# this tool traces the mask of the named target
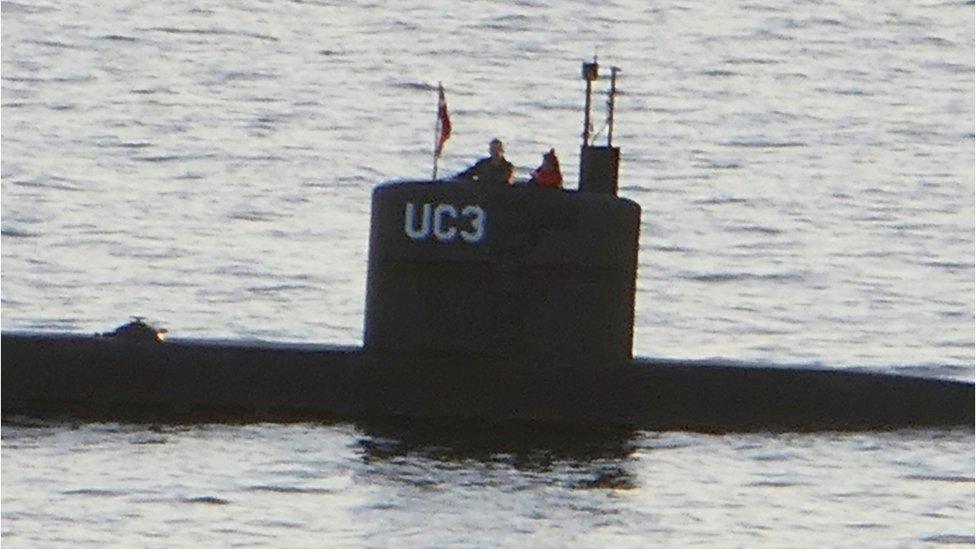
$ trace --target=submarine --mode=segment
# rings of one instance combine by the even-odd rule
[[[634,358],[632,348],[641,209],[637,203],[617,195],[620,149],[612,144],[613,108],[617,69],[612,70],[606,145],[590,142],[591,95],[599,70],[596,60],[583,64],[586,95],[578,190],[454,180],[412,180],[378,184],[372,195],[363,346],[174,338],[138,318],[110,333],[93,334],[4,331],[0,336],[0,405],[4,421],[25,417],[83,420],[210,422],[292,421],[461,420],[710,432],[775,431],[848,431],[974,426],[974,383],[885,373],[821,368],[743,365],[729,361]]]

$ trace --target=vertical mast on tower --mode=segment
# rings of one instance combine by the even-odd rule
[[[611,67],[611,86],[607,105],[608,109],[607,124],[609,129],[607,145],[602,147],[591,144],[591,125],[590,120],[592,83],[598,79],[598,64],[595,58],[592,62],[584,62],[582,66],[582,76],[586,83],[586,91],[584,113],[583,143],[581,147],[579,190],[583,192],[592,192],[616,195],[618,186],[619,148],[613,147],[612,138],[616,88],[616,77],[620,69],[616,67]]]

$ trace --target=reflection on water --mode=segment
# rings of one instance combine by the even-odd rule
[[[519,471],[550,474],[556,470],[572,470],[574,474],[569,485],[575,488],[598,488],[629,489],[634,487],[634,478],[627,465],[634,450],[635,431],[616,428],[518,423],[497,424],[467,421],[398,421],[387,420],[358,425],[365,436],[358,440],[366,464],[382,461],[394,462],[419,459],[439,462],[443,465],[478,463],[509,466]]]
[[[64,541],[142,546],[164,539],[167,546],[245,545],[274,539],[277,546],[308,546],[313,539],[339,545],[452,546],[478,540],[504,546],[644,546],[648,544],[728,546],[893,545],[972,540],[973,438],[969,429],[859,433],[706,435],[696,433],[582,429],[578,427],[429,421],[320,424],[193,425],[71,424],[27,420],[3,424],[3,547],[59,546]]]

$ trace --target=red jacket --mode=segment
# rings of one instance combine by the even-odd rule
[[[561,186],[562,182],[562,177],[559,170],[545,170],[541,167],[533,171],[530,183],[540,187],[553,187],[557,188]]]

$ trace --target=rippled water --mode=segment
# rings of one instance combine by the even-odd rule
[[[351,2],[2,2],[2,328],[102,332],[139,313],[182,335],[355,343],[361,340],[370,190],[379,180],[429,176],[436,82],[444,81],[455,130],[440,166],[446,174],[464,168],[498,135],[524,177],[549,147],[559,150],[566,175],[576,174],[582,99],[579,63],[597,51],[602,62],[622,66],[615,140],[622,147],[621,194],[642,204],[643,212],[635,350],[637,355],[857,367],[968,379],[974,378],[974,10],[972,2],[936,0],[893,6],[852,0],[704,5],[680,2]],[[418,441],[402,430],[378,435],[360,426],[208,427],[146,431],[144,427],[17,425],[3,427],[3,525],[5,545],[50,546],[81,540],[139,545],[264,543],[285,545],[354,544],[441,545],[473,538],[476,543],[738,545],[973,543],[973,440],[971,432],[727,437],[632,432],[595,453],[545,438],[539,448],[506,452],[503,436],[469,457],[469,440]]]
[[[463,545],[632,547],[645,546],[883,546],[973,543],[973,457],[960,459],[973,445],[969,432],[901,432],[880,434],[768,435],[704,435],[681,433],[593,433],[463,430],[442,426],[432,430],[397,428],[391,431],[308,425],[207,426],[187,428],[152,428],[98,424],[71,428],[61,426],[5,427],[4,434],[3,536],[11,546],[48,546],[79,542],[125,546],[236,545],[313,546],[434,546]]]

